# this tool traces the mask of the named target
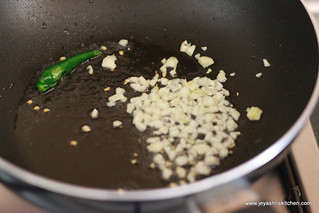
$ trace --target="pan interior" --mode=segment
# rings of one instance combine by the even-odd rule
[[[113,84],[109,76],[96,76],[94,83],[96,88],[91,88],[81,76],[85,71],[85,64],[69,76],[59,87],[75,87],[83,93],[83,97],[73,98],[77,94],[65,93],[65,99],[53,100],[53,94],[58,93],[58,88],[45,98],[39,97],[49,108],[51,101],[62,109],[58,114],[51,113],[44,116],[52,116],[51,123],[41,120],[44,115],[25,109],[26,113],[19,113],[25,97],[31,94],[33,88],[28,86],[34,81],[35,74],[49,63],[64,55],[70,56],[73,51],[84,49],[93,44],[99,45],[106,41],[116,41],[125,38],[133,41],[144,57],[138,56],[143,61],[134,68],[147,76],[148,71],[158,68],[156,63],[151,66],[153,61],[159,62],[161,58],[173,55],[180,56],[178,51],[180,43],[186,39],[199,46],[208,46],[207,55],[215,59],[214,72],[210,75],[213,79],[221,68],[228,74],[236,72],[235,77],[229,77],[224,86],[231,92],[230,100],[242,114],[239,124],[242,135],[238,140],[233,155],[224,160],[221,167],[216,168],[215,173],[226,171],[252,158],[270,146],[288,130],[299,117],[306,105],[313,91],[317,76],[317,42],[313,28],[308,16],[300,2],[270,1],[237,1],[233,0],[213,1],[189,1],[185,2],[173,1],[150,2],[146,1],[133,2],[129,1],[96,1],[92,3],[82,1],[74,5],[74,1],[58,1],[50,2],[30,1],[2,2],[0,9],[0,29],[2,36],[0,43],[0,70],[2,77],[0,81],[1,88],[0,109],[1,116],[0,129],[1,138],[0,153],[2,157],[21,167],[38,174],[70,183],[93,187],[108,188],[121,188],[124,181],[128,188],[148,188],[161,187],[166,184],[160,180],[156,171],[147,169],[146,164],[134,167],[128,163],[126,158],[139,151],[140,162],[147,162],[148,156],[141,143],[127,143],[127,138],[138,138],[138,133],[132,130],[120,135],[116,129],[108,129],[101,118],[95,127],[104,130],[103,141],[93,134],[79,138],[80,145],[76,148],[68,146],[69,136],[74,133],[87,117],[88,110],[105,101],[107,97],[94,99],[90,97],[103,85],[102,78]],[[255,105],[265,110],[261,122],[250,122],[245,117],[245,108]],[[113,119],[123,116],[123,109],[119,108],[116,114],[111,114],[105,107],[104,116]],[[185,60],[185,72],[200,71],[198,66]],[[267,58],[272,65],[268,68],[263,68],[262,58]],[[129,68],[124,67],[118,79],[126,78]],[[34,126],[24,123],[21,114],[27,119],[34,119]],[[27,130],[36,133],[31,137],[19,133]],[[66,99],[70,102],[78,100],[73,107],[62,101]],[[109,142],[114,140],[122,142],[111,146]],[[259,72],[263,73],[261,78],[254,77]],[[132,51],[131,60],[135,60]],[[49,133],[55,137],[48,137]]]

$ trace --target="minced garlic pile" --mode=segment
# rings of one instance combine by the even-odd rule
[[[229,92],[223,88],[222,82],[226,79],[220,77],[214,80],[204,77],[197,77],[190,81],[178,78],[170,80],[166,78],[159,78],[157,73],[150,81],[142,77],[132,77],[127,80],[133,90],[140,92],[144,92],[139,96],[130,99],[127,105],[127,112],[133,116],[133,123],[138,130],[143,132],[147,129],[151,130],[151,136],[145,140],[148,144],[147,149],[154,154],[153,158],[153,162],[150,167],[160,169],[163,179],[168,180],[178,180],[178,182],[191,182],[195,181],[197,176],[202,175],[206,176],[210,175],[212,167],[220,164],[220,159],[227,157],[229,153],[229,149],[235,146],[235,140],[241,132],[236,131],[238,126],[235,122],[239,120],[240,114],[225,97],[229,96]],[[114,100],[109,100],[108,106],[114,106]],[[225,75],[222,70],[219,75]],[[122,90],[120,95],[124,95]],[[148,89],[149,93],[145,93]]]
[[[201,175],[210,175],[212,166],[219,165],[220,160],[228,156],[229,152],[229,148],[234,147],[236,137],[241,134],[236,130],[238,126],[236,122],[239,118],[240,114],[225,97],[230,93],[226,90],[218,79],[212,80],[206,77],[197,77],[190,81],[183,79],[177,79],[169,80],[164,78],[158,79],[159,85],[152,87],[150,93],[142,93],[141,96],[132,98],[127,106],[127,112],[133,116],[133,123],[139,131],[145,131],[148,127],[152,132],[152,136],[145,141],[148,143],[147,149],[154,154],[153,160],[155,164],[161,171],[163,179],[168,180],[172,178],[192,182],[196,180],[196,176]]]
[[[107,106],[111,107],[115,106],[117,102],[127,103],[127,111],[132,117],[132,123],[141,132],[149,131],[146,138],[147,148],[153,155],[153,161],[150,165],[151,168],[160,170],[163,179],[171,182],[171,186],[192,182],[201,177],[211,175],[213,167],[220,164],[220,160],[225,158],[232,153],[231,149],[236,145],[235,140],[240,134],[237,123],[235,123],[239,120],[240,114],[226,98],[229,94],[229,91],[223,88],[223,83],[227,81],[226,74],[223,70],[220,70],[215,80],[205,77],[197,77],[190,81],[184,79],[176,78],[177,72],[178,59],[173,56],[163,60],[160,69],[162,78],[157,72],[152,79],[146,79],[142,76],[138,77],[130,77],[124,81],[124,85],[129,84],[131,89],[142,95],[128,99],[125,95],[125,90],[119,87],[115,89],[115,94],[109,97]],[[207,69],[206,73],[208,74],[213,71],[210,67],[214,62],[213,58],[206,56],[202,56],[198,53],[194,56],[203,68]],[[256,107],[247,108],[247,117],[251,120],[259,120],[263,111]],[[180,51],[185,53],[191,57],[197,47],[185,41],[181,44]],[[166,78],[168,72],[173,79]],[[234,76],[235,72],[229,75]],[[205,51],[207,47],[201,49]]]

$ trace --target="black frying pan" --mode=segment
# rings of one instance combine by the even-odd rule
[[[192,71],[201,68],[178,52],[180,43],[186,39],[200,46],[208,46],[207,54],[215,59],[214,71],[222,69],[228,74],[236,71],[236,76],[226,81],[225,86],[232,94],[229,99],[242,114],[239,124],[242,133],[232,155],[223,161],[221,166],[214,170],[214,175],[190,186],[202,190],[204,182],[208,187],[237,178],[250,172],[274,158],[287,147],[298,132],[309,115],[315,103],[318,92],[315,88],[318,72],[318,46],[314,29],[307,13],[299,1],[169,1],[96,1],[92,3],[85,1],[56,1],[52,2],[30,1],[1,2],[0,13],[0,30],[1,34],[0,47],[1,96],[0,101],[0,133],[1,137],[0,150],[2,170],[28,183],[62,193],[85,197],[76,193],[82,186],[103,189],[100,200],[107,197],[108,189],[126,188],[131,189],[160,188],[167,184],[160,179],[158,171],[147,168],[149,156],[144,149],[145,145],[134,142],[142,135],[131,129],[116,130],[107,127],[106,121],[120,117],[124,118],[123,109],[119,108],[116,114],[105,106],[106,96],[94,100],[91,93],[101,95],[98,91],[104,81],[113,86],[119,85],[132,72],[150,77],[149,70],[154,70],[161,58],[173,55],[179,56],[184,63],[184,69],[179,71],[180,75],[190,78],[201,74]],[[115,77],[99,73],[94,80],[87,80],[84,76],[86,64],[64,79],[56,89],[47,95],[40,95],[32,85],[36,80],[37,72],[61,56],[69,56],[78,51],[88,48],[96,47],[106,41],[116,41],[126,37],[134,44],[131,55],[127,55],[136,65],[130,64],[119,70],[121,74]],[[99,103],[102,110],[101,119],[92,125],[101,133],[79,136],[79,126],[88,120],[87,112]],[[29,97],[53,109],[45,120],[41,114],[27,109],[23,102]],[[261,122],[249,122],[245,116],[245,108],[254,105],[259,106],[265,111]],[[130,166],[129,159],[133,152],[139,152],[139,166]],[[70,147],[67,142],[76,136],[80,143],[78,147]],[[271,64],[270,68],[264,69],[262,62],[262,58],[267,58]],[[63,89],[75,88],[79,93],[64,93]],[[261,71],[263,75],[259,80],[254,76]],[[138,55],[134,55],[134,48],[140,50]],[[191,193],[185,188],[181,194]],[[208,76],[215,78],[216,71]],[[76,184],[74,188],[64,184]],[[124,125],[130,127],[129,119]],[[239,98],[234,94],[240,92]]]

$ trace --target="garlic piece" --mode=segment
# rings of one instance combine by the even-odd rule
[[[214,64],[214,60],[210,57],[206,56],[200,56],[198,59],[198,63],[204,68],[206,68],[211,65]]]
[[[266,59],[262,59],[264,66],[265,67],[270,67],[271,66],[268,60]]]
[[[87,132],[85,133],[90,132],[91,132],[91,127],[87,125],[83,125],[81,128],[82,132]]]
[[[217,80],[220,82],[226,82],[227,80],[225,72],[222,70],[220,70],[219,74],[217,76]]]
[[[90,116],[92,119],[97,119],[98,117],[99,111],[95,108],[91,111]]]
[[[113,127],[116,128],[121,128],[123,124],[122,121],[116,120],[114,121],[113,122]]]
[[[258,78],[260,78],[262,75],[262,73],[257,73],[256,76]]]
[[[261,116],[263,112],[260,108],[253,106],[246,109],[247,114],[247,118],[252,121],[255,121],[260,120]]]
[[[105,57],[102,62],[102,67],[105,68],[110,69],[112,72],[116,67],[115,61],[117,60],[117,57],[114,55],[109,55]]]
[[[128,40],[124,39],[122,39],[119,41],[119,45],[123,46],[121,47],[126,47],[128,44]]]
[[[85,68],[87,69],[89,74],[92,75],[94,71],[93,72],[93,67],[90,65]]]

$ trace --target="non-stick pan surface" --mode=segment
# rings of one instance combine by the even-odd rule
[[[145,55],[144,63],[148,63],[157,58],[168,57],[172,54],[180,56],[178,51],[180,43],[186,39],[200,46],[209,46],[206,54],[213,57],[216,63],[213,67],[214,73],[209,76],[214,78],[218,70],[222,69],[228,74],[236,72],[235,77],[229,77],[224,86],[233,94],[228,98],[242,114],[239,124],[242,133],[232,154],[213,173],[219,173],[229,170],[253,158],[271,146],[288,131],[298,119],[308,103],[316,84],[318,63],[317,42],[313,26],[302,4],[298,1],[190,1],[96,1],[52,1],[48,2],[30,1],[1,2],[0,13],[0,30],[1,34],[0,47],[1,96],[0,101],[0,132],[1,136],[0,151],[1,157],[31,172],[60,181],[86,186],[110,189],[122,187],[135,188],[149,188],[165,186],[165,182],[161,181],[156,171],[148,169],[143,162],[148,160],[147,153],[143,149],[143,144],[132,141],[138,134],[132,130],[128,132],[105,128],[109,135],[104,140],[93,134],[81,139],[79,146],[75,148],[67,145],[72,138],[67,134],[77,128],[90,109],[94,108],[94,103],[86,101],[86,96],[91,96],[92,88],[85,88],[86,82],[79,86],[85,95],[78,104],[79,117],[76,118],[72,108],[66,112],[48,115],[54,122],[40,122],[42,114],[30,112],[24,116],[34,117],[35,125],[31,126],[19,122],[21,118],[16,112],[30,82],[43,66],[63,56],[90,45],[127,38],[146,51],[155,50],[153,55]],[[251,105],[260,106],[265,112],[260,122],[249,122],[245,116],[245,109]],[[131,166],[127,158],[135,151],[141,153],[138,166]],[[37,133],[32,139],[19,134],[23,128]],[[47,104],[54,103],[54,96],[63,85],[48,95]],[[194,64],[186,62],[186,73],[200,68]],[[270,61],[271,67],[265,69],[262,62],[263,57]],[[102,129],[109,124],[104,124],[101,118],[96,127]],[[80,80],[75,78],[78,73],[74,73],[64,80]],[[147,73],[146,65],[141,64],[141,73]],[[260,72],[264,73],[260,79],[254,76]],[[111,141],[119,141],[117,145],[110,146]],[[104,116],[108,116],[109,111],[105,108]],[[80,70],[85,73],[85,65]],[[69,101],[77,99],[69,96]],[[95,100],[100,103],[107,99],[103,100]]]

